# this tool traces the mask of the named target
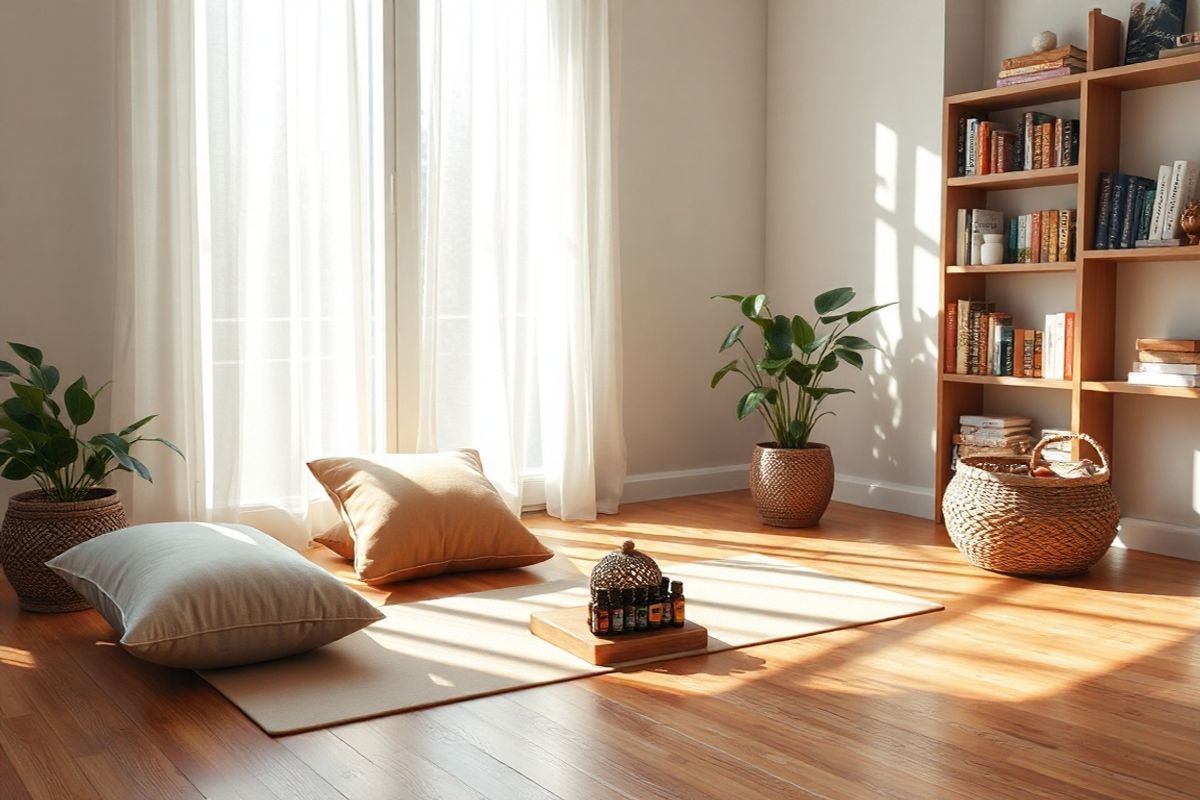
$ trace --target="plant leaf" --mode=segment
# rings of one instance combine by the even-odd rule
[[[62,469],[73,463],[77,459],[79,452],[77,440],[73,438],[63,437],[56,437],[49,440],[44,449],[43,454],[48,466],[52,471]]]
[[[723,378],[737,367],[738,361],[735,359],[722,367],[714,373],[710,382],[710,388],[715,388]]]
[[[803,420],[793,419],[788,426],[788,432],[794,444],[800,446],[804,444],[806,440],[808,432],[808,427]]]
[[[755,319],[759,317],[763,308],[769,300],[765,294],[757,294],[755,295],[749,295],[743,298],[740,304],[742,313],[748,318]]]
[[[838,367],[838,356],[834,353],[828,353],[822,360],[819,365],[820,372],[830,372],[834,370]]]
[[[27,410],[24,404],[19,398],[13,397],[2,402],[0,406],[7,418],[18,426],[25,432],[44,433],[46,429],[39,416]]]
[[[719,352],[723,352],[733,346],[739,339],[744,328],[744,324],[736,324],[729,332],[725,338]]]
[[[86,379],[81,377],[65,390],[64,399],[68,415],[72,423],[78,426],[85,424],[93,417],[95,408],[95,401],[87,389]]]
[[[785,370],[786,376],[796,384],[801,387],[806,386],[811,382],[814,370],[814,366],[794,361]]]
[[[771,360],[785,359],[792,357],[793,339],[791,320],[784,316],[778,315],[772,321],[770,327],[766,329],[767,351],[767,358]]]
[[[843,388],[815,387],[804,387],[803,391],[807,394],[816,399],[821,399],[827,396],[832,395],[848,393],[855,393],[853,389]]]
[[[736,302],[740,304],[744,300],[744,295],[732,294],[722,294],[710,296],[710,299],[728,299]]]
[[[141,440],[161,443],[173,451],[182,459],[187,460],[183,453],[173,442],[161,437],[148,437]]]
[[[855,324],[870,315],[880,310],[898,304],[894,301],[889,303],[878,305],[855,311],[850,312],[845,315],[846,319],[849,324]]]
[[[131,470],[146,481],[152,483],[152,479],[151,474],[146,465],[139,460],[131,456],[126,456],[131,466]]]
[[[834,344],[838,347],[856,350],[871,350],[878,349],[874,344],[864,338],[852,335],[846,335],[838,338]]]
[[[30,373],[33,384],[43,390],[47,396],[51,395],[57,387],[60,381],[60,375],[59,371],[55,366],[37,366],[31,367]]]
[[[836,357],[861,370],[865,361],[860,353],[853,350],[838,348],[833,351]]]
[[[0,377],[5,377],[15,375],[19,375],[20,373],[19,369],[9,362],[0,360]]]
[[[85,459],[84,473],[94,482],[98,482],[103,479],[109,458],[104,452],[94,452]]]
[[[28,413],[39,416],[43,414],[43,406],[46,394],[38,387],[13,381],[10,384],[16,397]]]
[[[855,292],[851,287],[841,287],[824,292],[814,299],[814,307],[818,314],[825,315],[844,306],[854,298]]]
[[[815,332],[810,324],[802,317],[798,315],[792,318],[792,333],[795,344],[803,350],[810,345],[816,338]]]
[[[756,363],[756,369],[770,373],[775,374],[786,367],[794,361],[790,356],[789,357],[776,359],[763,359]]]
[[[138,420],[120,431],[118,435],[123,437],[136,431],[157,417],[157,415],[151,415]]]
[[[33,470],[28,464],[21,460],[13,459],[8,462],[0,473],[0,477],[10,480],[23,480],[33,474]]]
[[[743,420],[752,413],[767,397],[768,391],[765,387],[760,386],[752,389],[739,399],[736,409],[738,419]]]
[[[811,341],[807,346],[802,348],[803,352],[809,355],[815,353],[823,348],[829,340],[829,336],[827,335]]]
[[[43,355],[40,349],[30,346],[13,342],[8,343],[12,349],[21,359],[34,366],[40,366],[42,363]]]

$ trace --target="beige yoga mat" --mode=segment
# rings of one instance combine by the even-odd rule
[[[268,733],[284,734],[612,671],[583,662],[528,632],[529,614],[538,609],[587,605],[586,578],[581,577],[382,607],[387,619],[319,650],[282,660],[228,669],[198,673]],[[748,556],[670,566],[666,573],[685,582],[689,616],[709,628],[708,652],[788,639],[940,610],[937,604],[765,556]]]

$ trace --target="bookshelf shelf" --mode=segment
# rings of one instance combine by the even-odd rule
[[[990,190],[1006,190],[1061,185],[1069,185],[1078,182],[1079,166],[1067,166],[970,176],[955,176],[947,179],[947,186]]]
[[[968,107],[974,110],[1000,110],[1020,107],[1035,104],[1053,102],[1080,98],[1083,78],[1087,73],[1072,75],[1032,83],[989,89],[946,97],[945,103],[949,105]]]
[[[1200,260],[1200,245],[1195,246],[1159,247],[1125,249],[1114,249],[1088,250],[1083,252],[1083,260],[1088,261],[1121,262],[1168,262]]]
[[[1086,82],[1090,85],[1108,87],[1123,91],[1150,88],[1200,80],[1200,53],[1152,61],[1138,64],[1113,67],[1083,74]]]
[[[1070,390],[1072,386],[1072,381],[1008,376],[982,375],[970,375],[951,373],[943,373],[943,380],[950,383],[959,383],[998,386],[1014,386],[1044,389],[1061,389]]]
[[[1195,388],[1160,386],[1150,386],[1130,383],[1123,381],[1083,381],[1082,386],[1082,391],[1112,394],[1126,394],[1171,397],[1191,399],[1200,399],[1200,389]]]
[[[1077,262],[1063,262],[1027,263],[1004,264],[988,266],[973,265],[969,266],[959,266],[955,265],[947,266],[945,270],[947,274],[958,275],[973,275],[977,274],[986,275],[1054,273],[1073,272],[1077,269]]]

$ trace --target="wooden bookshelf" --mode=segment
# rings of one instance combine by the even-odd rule
[[[1032,83],[955,95],[945,98],[943,120],[943,164],[939,352],[946,352],[944,308],[952,301],[987,298],[988,280],[1002,274],[1075,273],[1075,347],[1071,381],[949,374],[939,359],[935,497],[935,517],[941,522],[941,498],[952,476],[950,467],[952,440],[961,415],[981,412],[986,392],[998,387],[1052,389],[1069,393],[1072,430],[1090,433],[1111,453],[1113,449],[1114,398],[1120,394],[1200,400],[1200,389],[1142,386],[1116,380],[1115,343],[1118,267],[1125,262],[1173,262],[1200,261],[1200,246],[1114,250],[1085,249],[1094,241],[1098,183],[1101,172],[1119,172],[1122,92],[1200,80],[1200,54],[1125,66],[1117,64],[1123,39],[1122,23],[1095,10],[1088,15],[1088,72]],[[972,267],[955,264],[957,211],[964,208],[987,208],[988,193],[1057,185],[1076,186],[1076,262]],[[977,116],[979,112],[1037,107],[1052,101],[1079,100],[1080,138],[1078,166],[965,178],[956,175],[958,119]]]

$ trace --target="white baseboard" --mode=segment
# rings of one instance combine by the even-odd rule
[[[737,464],[721,466],[643,474],[627,476],[621,503],[632,503],[677,497],[747,489],[749,485],[749,464]]]
[[[1136,518],[1126,517],[1121,520],[1118,538],[1114,545],[1163,555],[1192,560],[1200,560],[1200,529]]]
[[[834,500],[860,506],[899,513],[927,519],[933,519],[934,496],[931,488],[901,484],[839,473],[835,477]]]

